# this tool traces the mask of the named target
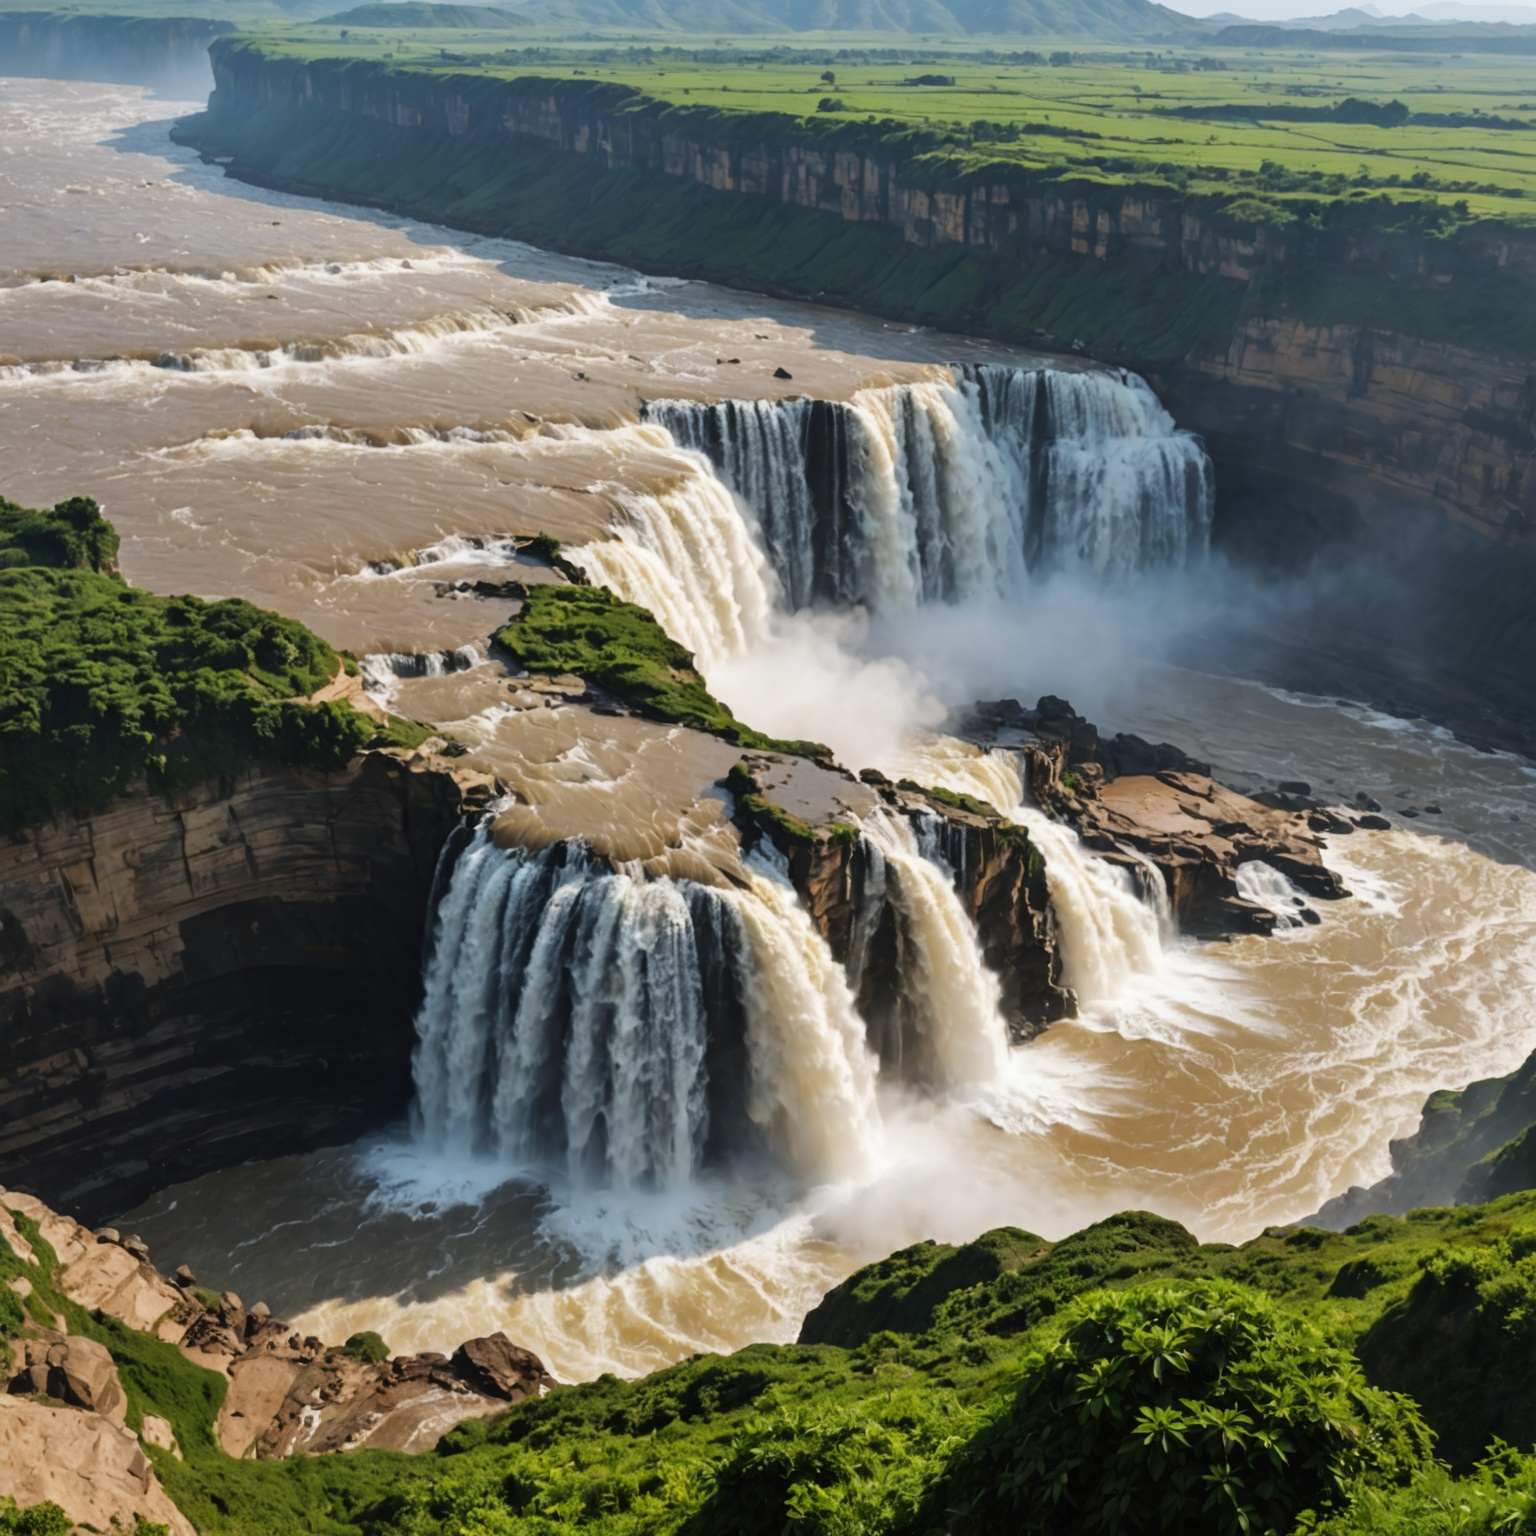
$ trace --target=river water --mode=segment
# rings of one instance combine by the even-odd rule
[[[165,137],[175,106],[118,86],[0,81],[0,440],[7,496],[29,504],[94,493],[123,532],[125,573],[153,590],[242,595],[293,614],[358,652],[409,654],[471,646],[469,673],[400,684],[402,704],[455,721],[499,765],[530,739],[505,735],[483,640],[504,605],[438,596],[445,577],[528,572],[498,538],[545,529],[571,542],[578,559],[679,626],[721,694],[761,728],[828,739],[852,765],[877,762],[987,796],[1026,821],[1010,766],[929,734],[948,703],[1062,692],[1101,725],[1179,742],[1240,787],[1307,778],[1326,799],[1371,793],[1392,812],[1393,831],[1333,839],[1327,857],[1354,893],[1309,925],[1217,946],[1183,942],[1058,829],[1041,828],[1084,1012],[1023,1049],[996,1049],[986,983],[958,951],[930,982],[971,1030],[952,1059],[991,1063],[934,1095],[851,1075],[837,1094],[813,1073],[780,1108],[816,1114],[815,1155],[695,1171],[654,1191],[518,1168],[401,1129],[365,1144],[228,1170],[162,1193],[121,1220],[177,1262],[332,1337],[375,1326],[395,1348],[440,1347],[501,1327],[570,1380],[793,1335],[807,1306],[858,1263],[925,1236],[962,1240],[1004,1221],[1056,1236],[1117,1208],[1154,1207],[1211,1239],[1240,1239],[1387,1171],[1386,1138],[1410,1130],[1428,1091],[1515,1067],[1536,1044],[1536,787],[1529,764],[1467,749],[1429,724],[1169,666],[1162,641],[1191,613],[1210,623],[1207,587],[1238,578],[1160,569],[1106,585],[1082,577],[1024,588],[993,579],[985,555],[1010,466],[960,420],[990,480],[942,449],[964,405],[944,364],[1032,365],[1017,351],[631,272],[232,183]],[[756,540],[773,532],[664,426],[641,421],[647,402],[782,401],[808,395],[846,402],[874,447],[911,465],[931,439],[934,490],[888,511],[906,530],[936,529],[949,563],[929,570],[921,543],[870,549],[858,597],[897,592],[872,618],[776,612],[776,592],[817,585],[805,561],[777,581]],[[1065,528],[1101,576],[1152,526],[1147,487],[1184,474],[1190,450],[1135,399],[1136,426],[1072,440],[1064,481],[1092,519]],[[709,745],[634,740],[632,726],[559,710],[540,713],[564,815],[637,797],[635,762],[662,756],[643,809],[720,771]],[[755,901],[737,900],[775,1006],[851,1061],[841,995],[767,870],[751,870]],[[604,907],[637,922],[634,892],[603,887]],[[935,889],[923,931],[954,935]],[[1289,910],[1283,886],[1260,879],[1255,892]],[[893,862],[923,857],[884,832]],[[1094,399],[1129,409],[1118,384]],[[687,805],[653,837],[674,839]]]

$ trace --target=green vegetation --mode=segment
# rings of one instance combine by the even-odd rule
[[[27,509],[0,496],[0,570],[32,565],[66,569],[82,569],[104,574],[115,573],[119,541],[115,531],[101,513],[98,504],[89,498],[70,498],[49,509]]]
[[[1280,41],[1260,52],[1193,40],[1188,46],[1147,50],[907,49],[845,47],[780,52],[742,45],[666,47],[655,37],[625,45],[552,38],[509,50],[503,35],[454,39],[453,73],[511,81],[530,77],[619,90],[625,112],[656,110],[695,130],[711,126],[716,139],[739,140],[743,134],[826,134],[833,130],[910,155],[929,174],[1076,182],[1211,199],[1215,208],[1255,198],[1304,228],[1332,204],[1364,207],[1376,227],[1391,229],[1417,204],[1442,208],[1455,224],[1485,218],[1536,223],[1536,109],[1525,58],[1461,53],[1430,38],[1416,51],[1323,56]],[[251,40],[272,58],[388,60],[395,69],[444,71],[439,35],[350,30],[344,45],[334,32],[299,27]],[[924,61],[944,64],[943,75],[912,70]],[[834,63],[835,93],[821,76]]]
[[[256,759],[335,769],[368,745],[418,745],[428,733],[406,721],[381,725],[342,702],[307,703],[304,698],[332,680],[342,663],[334,650],[301,625],[237,599],[165,598],[127,586],[111,569],[118,539],[93,502],[77,497],[45,512],[0,502],[0,604],[8,620],[0,637],[0,827],[13,828],[63,811],[95,809],[144,778],[155,789],[171,789],[238,770]]]
[[[1215,1536],[1289,1530],[1303,1510],[1339,1509],[1357,1486],[1402,1483],[1425,1462],[1429,1438],[1411,1401],[1368,1386],[1350,1352],[1325,1343],[1315,1328],[1246,1287],[1207,1281],[1094,1295],[1072,1304],[1057,1342],[1029,1358],[1013,1401],[980,1429],[947,1467],[928,1500],[936,1520],[959,1518],[970,1529],[1039,1533],[1113,1531],[1128,1536],[1196,1527]]]
[[[523,669],[546,674],[575,674],[650,718],[685,724],[721,737],[743,748],[777,751],[818,758],[829,757],[829,749],[815,742],[775,740],[740,723],[728,708],[710,694],[694,666],[692,654],[669,637],[647,609],[625,602],[603,587],[541,585],[530,587],[519,613],[494,638]]]
[[[29,1221],[18,1222],[39,1258],[29,1265],[0,1245],[0,1284],[22,1273],[35,1285],[27,1311],[104,1342],[119,1363],[134,1428],[148,1411],[170,1419],[187,1459],[148,1450],[166,1489],[206,1536],[916,1536],[987,1536],[998,1531],[1063,1533],[1297,1532],[1297,1536],[1465,1536],[1529,1530],[1536,1515],[1536,1380],[1530,1372],[1536,1196],[1371,1220],[1343,1233],[1279,1228],[1239,1247],[1200,1244],[1170,1220],[1128,1212],[1054,1243],[1008,1228],[965,1245],[920,1244],[850,1277],[806,1320],[804,1342],[696,1358],[630,1383],[606,1376],[459,1426],[431,1456],[365,1452],[271,1463],[227,1459],[212,1438],[226,1383],[157,1339],[81,1311],[56,1290],[54,1257]],[[1369,1266],[1375,1283],[1338,1285],[1340,1275]]]
[[[0,1499],[0,1536],[69,1536],[74,1524],[57,1504],[45,1503],[21,1509],[11,1499]]]
[[[370,1330],[352,1334],[343,1345],[343,1352],[365,1362],[377,1364],[390,1358],[390,1351],[388,1345],[378,1333]]]

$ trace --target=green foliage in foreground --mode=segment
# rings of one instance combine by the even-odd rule
[[[144,778],[156,789],[173,789],[265,760],[336,769],[367,745],[418,745],[428,733],[403,721],[383,727],[344,702],[303,702],[337,674],[339,655],[303,625],[237,599],[168,598],[130,587],[111,571],[118,538],[93,501],[78,497],[44,513],[0,504],[0,828],[13,828],[63,811],[95,809]]]
[[[111,524],[103,517],[95,500],[84,497],[69,498],[48,509],[28,509],[0,496],[0,568],[43,566],[64,569],[86,569],[109,575],[115,568],[119,539]]]
[[[56,1291],[53,1258],[30,1222],[19,1222],[41,1261],[29,1266],[0,1245],[0,1287],[15,1273],[32,1279],[31,1316],[102,1340],[118,1359],[134,1428],[152,1411],[171,1420],[187,1459],[148,1450],[165,1488],[205,1536],[955,1536],[1038,1531],[1069,1536],[1238,1532],[1333,1536],[1487,1536],[1533,1530],[1536,1506],[1529,1330],[1530,1262],[1536,1251],[1536,1195],[1368,1221],[1343,1233],[1277,1228],[1242,1246],[1200,1245],[1175,1222],[1128,1212],[1054,1243],[1008,1228],[966,1245],[918,1244],[840,1286],[839,1344],[754,1345],[728,1358],[701,1356],[629,1383],[608,1376],[458,1427],[432,1455],[362,1452],[274,1463],[229,1460],[216,1449],[212,1432],[226,1384],[156,1339],[82,1312]],[[1381,1379],[1376,1340],[1425,1341],[1424,1328],[1440,1330],[1412,1385]],[[1433,1458],[1422,1422],[1465,1447],[1469,1463],[1457,1474]]]
[[[23,1509],[16,1506],[13,1500],[4,1499],[0,1501],[0,1536],[69,1536],[74,1524],[57,1504],[45,1503]]]
[[[718,735],[738,746],[822,758],[830,755],[829,749],[815,742],[776,740],[743,724],[707,690],[688,650],[670,638],[650,612],[598,587],[539,585],[530,587],[520,611],[494,638],[523,669],[544,674],[575,674],[651,718],[684,724]]]

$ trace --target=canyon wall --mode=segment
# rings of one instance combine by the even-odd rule
[[[1047,180],[1016,165],[967,170],[904,142],[882,142],[878,125],[834,124],[817,133],[780,117],[664,106],[617,85],[424,74],[356,61],[279,59],[234,40],[212,48],[217,85],[207,118],[190,133],[236,153],[236,173],[374,201],[602,255],[1099,356],[1150,374],[1181,424],[1208,436],[1223,480],[1232,466],[1228,545],[1271,563],[1286,563],[1288,536],[1311,547],[1405,503],[1536,552],[1536,353],[1525,317],[1536,268],[1536,236],[1501,228],[1416,229],[1368,204],[1335,204],[1312,223],[1245,222],[1213,199],[1085,181]],[[564,178],[565,191],[518,179],[523,161]]]
[[[91,1220],[125,1207],[165,1184],[232,1162],[347,1139],[399,1115],[407,1102],[421,943],[438,851],[484,792],[472,777],[374,752],[334,775],[290,768],[254,768],[229,785],[213,781],[172,797],[134,792],[90,817],[65,817],[25,830],[0,846],[0,1153],[10,1184],[34,1189]]]
[[[85,15],[51,11],[0,11],[0,73],[21,76],[104,81],[147,86],[185,96],[202,95],[212,81],[207,49],[214,38],[235,31],[232,23],[191,17],[156,17],[121,15]]]

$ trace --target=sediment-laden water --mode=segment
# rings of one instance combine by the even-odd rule
[[[1429,1089],[1514,1067],[1536,1043],[1536,826],[1529,766],[1467,750],[1428,725],[1164,666],[1165,643],[1188,622],[1212,623],[1236,579],[1206,560],[1216,488],[1205,456],[1136,378],[623,270],[238,185],[165,140],[167,105],[122,88],[7,81],[0,88],[0,431],[6,495],[30,504],[95,493],[123,532],[126,574],[154,590],[240,594],[289,612],[364,654],[371,686],[453,729],[485,761],[530,790],[452,871],[427,964],[414,1121],[365,1145],[222,1171],[124,1216],[158,1251],[332,1336],[377,1326],[396,1348],[440,1346],[502,1327],[570,1379],[793,1334],[806,1307],[855,1264],[922,1236],[965,1238],[1002,1221],[1057,1235],[1116,1208],[1153,1206],[1209,1237],[1242,1237],[1386,1170],[1386,1136],[1408,1129]],[[882,898],[899,912],[906,1007],[895,1038],[871,1040],[849,985],[779,871],[730,850],[714,785],[736,754],[719,742],[524,697],[485,656],[506,601],[443,591],[464,580],[540,579],[511,535],[554,532],[593,578],[652,608],[737,712],[763,730],[827,740],[850,766],[879,765],[978,795],[1025,822],[1044,851],[1080,1017],[1013,1049],[938,842],[920,826],[865,815]],[[1174,740],[1248,785],[1305,777],[1328,797],[1370,792],[1396,813],[1394,831],[1336,839],[1328,857],[1354,893],[1312,925],[1214,947],[1181,941],[1148,893],[1023,803],[1015,765],[933,735],[949,704],[1062,692],[1103,725]],[[1278,879],[1254,874],[1253,895],[1283,910],[1292,899]],[[589,831],[623,868],[568,847],[570,831]]]

